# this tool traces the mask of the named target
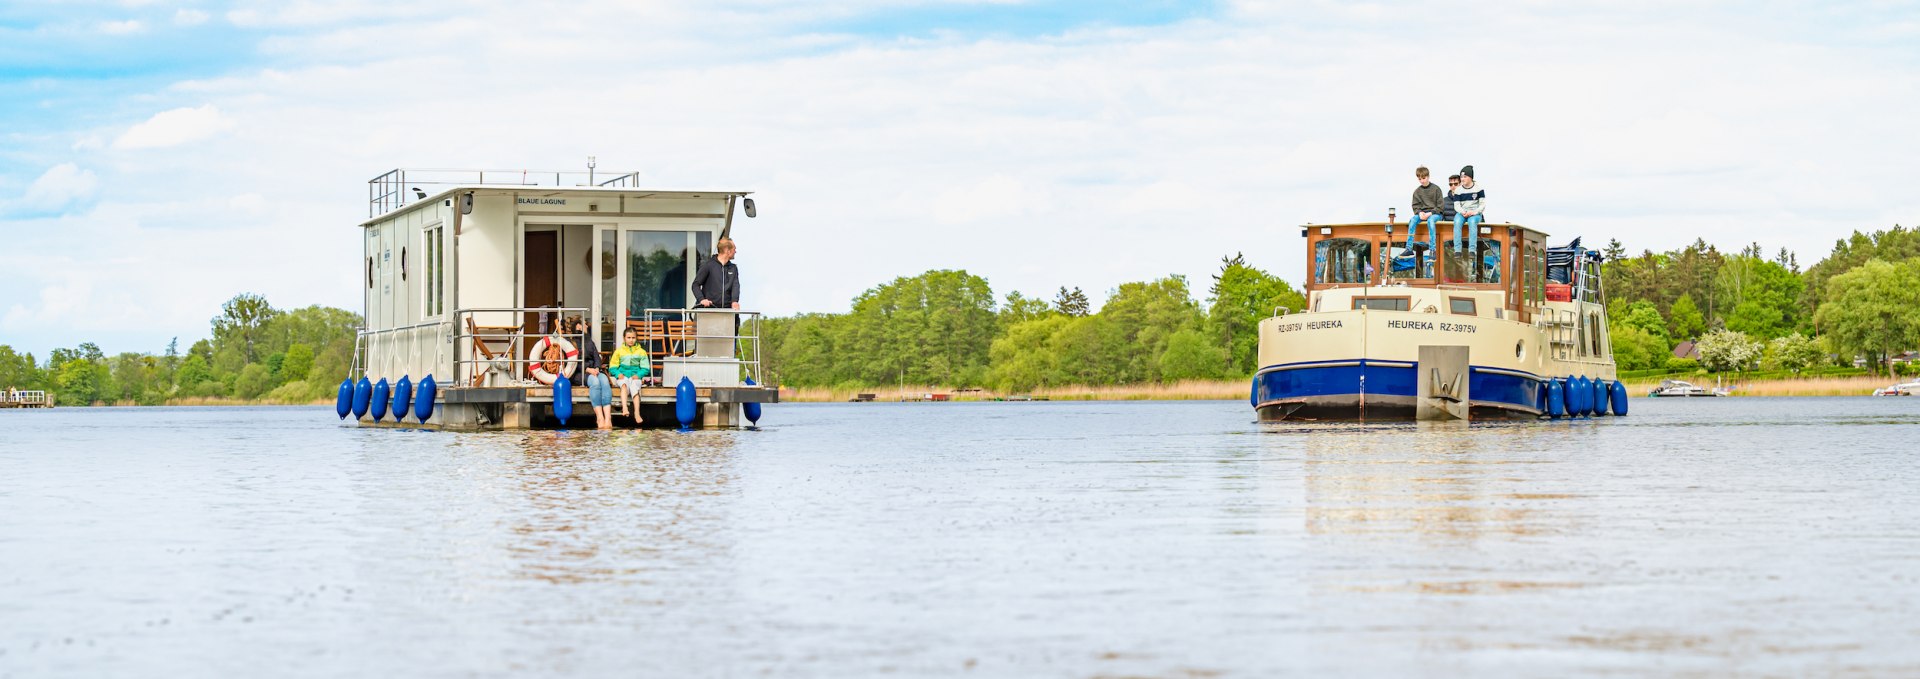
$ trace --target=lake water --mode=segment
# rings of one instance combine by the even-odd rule
[[[454,433],[345,427],[326,408],[181,408],[0,411],[0,676],[869,676],[1199,677],[1298,674],[1559,676],[1632,674],[1918,675],[1920,660],[1920,399],[1772,399],[1635,400],[1627,419],[1480,425],[1258,425],[1245,403],[784,404],[769,408],[763,431]]]

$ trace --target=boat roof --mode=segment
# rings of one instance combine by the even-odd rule
[[[1390,223],[1382,221],[1362,221],[1358,222],[1308,223],[1299,226],[1303,230],[1326,227],[1340,228],[1345,227],[1368,227],[1378,229],[1384,229]],[[1519,224],[1496,222],[1485,222],[1480,225],[1486,227],[1516,228],[1521,229],[1545,236],[1546,232]],[[1403,222],[1396,222],[1390,225],[1400,228],[1408,226]]]
[[[490,195],[517,195],[537,197],[548,197],[563,194],[585,194],[622,195],[638,199],[677,199],[736,198],[751,195],[752,191],[656,189],[644,189],[631,187],[565,186],[511,184],[467,184],[444,187],[437,192],[409,202],[361,222],[359,226],[364,228],[420,206],[435,203],[459,193],[469,192]]]

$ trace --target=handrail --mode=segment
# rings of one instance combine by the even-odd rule
[[[369,218],[376,217],[404,206],[421,196],[408,197],[408,192],[422,186],[476,186],[481,185],[543,187],[600,187],[615,188],[636,186],[639,172],[600,172],[594,169],[580,170],[482,169],[436,168],[396,168],[369,180]]]

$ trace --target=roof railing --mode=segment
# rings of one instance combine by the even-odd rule
[[[638,172],[558,171],[554,170],[398,168],[369,179],[369,217],[377,217],[439,192],[425,187],[472,186],[511,186],[568,188],[573,187],[621,188],[637,186]]]

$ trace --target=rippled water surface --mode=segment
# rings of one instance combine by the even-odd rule
[[[1920,399],[1638,399],[1628,419],[1470,426],[1255,425],[1245,403],[784,404],[770,408],[764,431],[451,433],[344,427],[324,408],[0,410],[0,676],[863,676],[1257,676],[1334,672],[1377,675],[1920,674]]]

